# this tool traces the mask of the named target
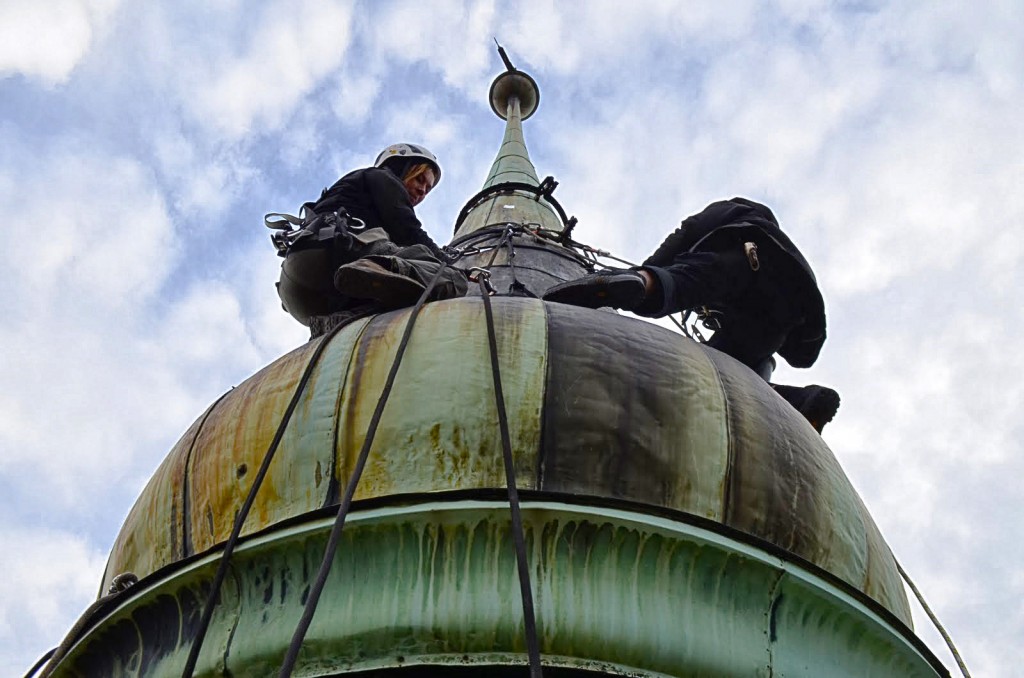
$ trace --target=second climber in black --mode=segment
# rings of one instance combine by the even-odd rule
[[[661,317],[674,312],[698,309],[707,311],[718,327],[707,344],[738,359],[768,381],[775,366],[773,354],[778,353],[793,367],[809,367],[816,361],[826,337],[824,303],[809,263],[782,230],[769,207],[739,197],[714,203],[684,221],[641,266],[633,269],[600,271],[576,280],[557,285],[545,292],[544,299],[588,307],[615,307],[649,317]],[[816,385],[800,387],[773,384],[773,389],[800,411],[818,432],[835,416],[840,398],[833,389]]]

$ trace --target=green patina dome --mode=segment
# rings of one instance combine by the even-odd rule
[[[732,358],[659,327],[614,314],[525,299],[494,298],[503,379],[520,489],[572,495],[575,501],[624,501],[695,516],[764,540],[837,576],[910,624],[907,602],[893,558],[873,521],[823,439],[763,381]],[[482,301],[477,297],[430,304],[422,312],[378,432],[356,499],[504,487]],[[140,576],[223,543],[316,342],[312,342],[274,362],[227,394],[194,424],[173,449],[133,508],[112,551],[104,583],[125,570]],[[335,337],[321,359],[295,413],[243,531],[243,536],[336,503],[355,459],[409,313],[398,311],[355,322]]]
[[[544,661],[555,675],[582,676],[584,672],[652,676],[937,676],[943,669],[911,632],[907,602],[893,558],[863,504],[819,434],[763,381],[736,360],[662,328],[623,316],[523,298],[494,296],[495,326]],[[526,662],[483,304],[478,296],[427,304],[421,312],[381,421],[330,578],[303,648],[297,675],[330,676],[369,670],[400,670],[418,677],[475,667],[486,672]],[[266,367],[220,399],[193,424],[162,464],[130,513],[110,555],[104,585],[125,570],[143,577],[132,597],[107,616],[63,661],[67,675],[179,676],[220,551],[297,384],[320,340],[310,342]],[[409,308],[356,321],[333,336],[313,371],[248,518],[195,675],[266,675],[277,670],[321,557],[335,506],[356,458],[410,313]]]

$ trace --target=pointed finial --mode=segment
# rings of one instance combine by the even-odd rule
[[[521,119],[526,120],[535,112],[539,102],[539,88],[531,76],[513,66],[504,48],[499,43],[494,39],[499,54],[507,70],[496,78],[492,83],[490,90],[490,102],[493,110],[501,119],[507,119],[507,114],[509,102],[513,98],[518,100],[520,109]]]
[[[493,38],[498,50],[499,55],[507,68],[508,72],[515,72],[516,70],[512,64],[506,52],[502,46],[498,42],[496,38]]]

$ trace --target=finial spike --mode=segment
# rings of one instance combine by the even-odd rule
[[[515,68],[511,62],[505,50],[498,42],[496,38],[493,38],[495,43],[497,47],[498,53],[506,67],[508,72],[516,72]]]

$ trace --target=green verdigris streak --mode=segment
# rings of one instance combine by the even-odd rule
[[[933,668],[910,643],[892,641],[896,630],[889,622],[827,582],[756,548],[691,525],[620,510],[545,502],[526,502],[524,517],[541,644],[546,664],[616,674],[655,676],[935,676]],[[296,675],[314,676],[420,664],[488,666],[523,663],[522,612],[506,508],[500,502],[437,502],[361,512],[344,532],[321,603],[304,642]],[[322,520],[247,542],[236,554],[231,577],[204,648],[196,675],[271,675],[280,664],[321,555],[330,520]],[[128,602],[68,657],[69,675],[177,676],[192,637],[167,635],[165,629],[189,629],[190,604],[217,563],[210,559],[169,576],[158,587],[164,595],[143,594]],[[131,629],[114,639],[115,629]]]

